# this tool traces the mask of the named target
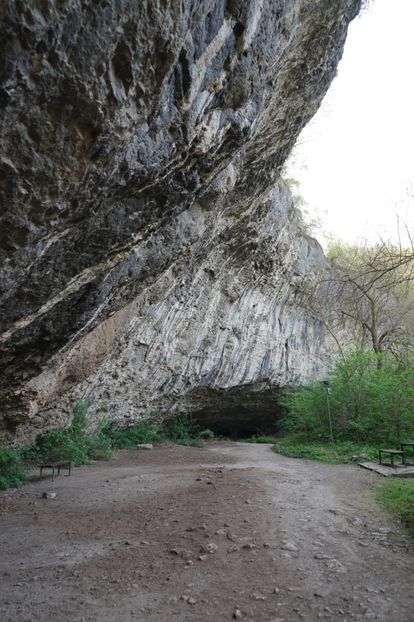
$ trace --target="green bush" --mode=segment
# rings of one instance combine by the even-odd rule
[[[215,435],[213,431],[207,428],[202,430],[198,433],[198,438],[207,440],[211,440],[215,438]]]
[[[196,427],[190,416],[181,415],[168,420],[163,424],[152,419],[148,419],[127,427],[118,427],[113,423],[106,423],[93,432],[88,432],[88,422],[87,413],[89,406],[89,402],[83,401],[74,406],[72,422],[68,427],[40,435],[35,444],[20,451],[0,448],[0,489],[5,489],[23,484],[26,480],[25,469],[47,460],[69,461],[75,466],[87,464],[92,460],[110,459],[113,448],[131,449],[142,443],[161,443],[170,440],[176,443],[196,447],[204,447],[203,439],[209,439],[214,437],[214,433],[210,430],[204,430],[198,435]]]
[[[9,488],[21,486],[26,480],[26,476],[25,471],[22,465],[22,460],[20,452],[10,449],[0,448],[0,490],[5,490]]]
[[[351,441],[359,444],[396,445],[400,439],[411,438],[414,434],[414,360],[408,359],[403,365],[389,355],[365,351],[353,351],[338,362],[330,377],[330,391],[328,396],[325,388],[319,383],[314,383],[296,390],[287,391],[282,398],[282,405],[288,410],[282,422],[282,427],[286,434],[303,433],[307,441],[324,442],[330,439],[327,398],[329,397],[334,436],[336,441]]]
[[[282,432],[289,434],[301,432],[308,439],[323,441],[329,439],[329,423],[327,413],[326,393],[322,386],[318,383],[314,383],[292,390],[286,390],[281,398],[281,405],[286,409],[286,413],[281,422],[281,428]]]
[[[66,460],[72,462],[76,466],[89,463],[89,459],[86,442],[86,439],[80,437],[78,433],[75,435],[71,427],[47,433],[38,438],[37,443],[40,460]]]
[[[197,437],[198,431],[195,423],[189,415],[182,414],[169,419],[164,424],[167,437],[175,443],[183,445],[191,445],[192,441]]]
[[[206,429],[199,432],[195,423],[190,416],[181,414],[175,417],[168,419],[161,424],[152,418],[148,418],[135,424],[123,427],[119,427],[114,423],[109,423],[103,428],[103,432],[110,440],[112,447],[126,449],[131,449],[135,447],[139,444],[148,443],[162,443],[170,441],[177,444],[200,447],[204,446],[203,439],[209,439],[214,438],[214,433],[210,430]]]
[[[34,444],[20,449],[20,454],[22,462],[26,467],[29,467],[35,465],[39,462],[40,458],[40,454],[39,449],[37,445]]]
[[[89,459],[94,460],[109,460],[112,456],[112,444],[110,439],[106,435],[101,432],[97,434],[92,435],[87,435],[85,442],[88,456]]]
[[[118,427],[113,423],[107,424],[103,429],[103,434],[107,437],[113,448],[127,449],[131,449],[135,447],[139,444],[152,443],[161,443],[167,440],[165,431],[161,424],[151,419],[147,419],[136,424],[125,427]]]
[[[189,445],[193,447],[199,448],[203,448],[205,445],[203,439],[199,438],[195,438],[190,441]]]
[[[69,461],[76,466],[89,463],[92,459],[109,459],[111,456],[111,443],[107,436],[101,428],[93,433],[87,432],[87,411],[89,407],[89,402],[83,401],[75,405],[73,411],[74,415],[71,425],[66,428],[44,434],[37,438],[36,449],[31,451],[37,454],[37,460],[43,460],[48,459]]]

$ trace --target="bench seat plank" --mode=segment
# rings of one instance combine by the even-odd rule
[[[390,456],[391,463],[390,461],[390,463],[393,468],[394,466],[394,460],[395,456],[399,456],[401,459],[402,464],[405,465],[405,455],[404,451],[395,449],[380,449],[378,450],[379,454],[379,464],[383,464],[382,461],[382,454],[385,454]]]

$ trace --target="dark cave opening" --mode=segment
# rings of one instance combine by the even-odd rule
[[[191,416],[199,429],[210,429],[218,436],[225,437],[235,440],[239,438],[246,438],[252,436],[277,435],[279,432],[282,409],[278,402],[280,395],[280,390],[276,388],[265,388],[248,386],[227,390],[219,390],[207,388],[198,390],[190,396],[196,405],[203,404],[201,408],[195,408],[191,410]]]

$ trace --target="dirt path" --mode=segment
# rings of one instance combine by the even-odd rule
[[[371,485],[379,481],[377,476],[352,466],[336,466],[284,458],[273,453],[269,446],[217,443],[201,449],[174,446],[145,451],[119,452],[113,461],[76,469],[71,477],[33,482],[19,491],[2,494],[3,508],[7,497],[9,507],[0,518],[0,557],[1,595],[0,618],[2,622],[77,621],[121,622],[131,620],[146,622],[248,620],[252,622],[378,620],[386,622],[414,621],[414,557],[410,541],[375,503]],[[42,491],[57,491],[56,499],[41,499]]]

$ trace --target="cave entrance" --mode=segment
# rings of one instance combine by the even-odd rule
[[[279,431],[280,420],[282,412],[278,400],[280,393],[278,389],[244,387],[230,390],[213,390],[208,388],[191,393],[192,408],[191,413],[193,419],[200,429],[211,429],[216,435],[230,438],[234,440],[257,435],[276,435]]]

